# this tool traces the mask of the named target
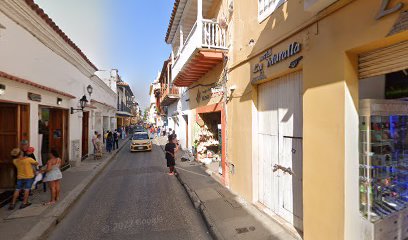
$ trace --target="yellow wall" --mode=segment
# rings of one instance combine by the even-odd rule
[[[303,168],[304,240],[329,240],[345,239],[345,200],[347,196],[345,188],[345,157],[346,153],[345,142],[345,94],[348,90],[352,95],[357,110],[358,86],[355,57],[357,53],[385,46],[408,38],[407,32],[385,38],[400,13],[395,13],[378,20],[374,19],[380,8],[382,0],[361,0],[353,1],[341,0],[316,16],[303,11],[303,1],[290,0],[274,12],[271,16],[259,24],[257,18],[257,1],[236,0],[234,4],[234,32],[233,51],[230,55],[231,64],[229,85],[236,85],[237,89],[234,93],[235,98],[228,105],[228,158],[236,165],[236,175],[230,175],[231,189],[247,199],[252,199],[252,160],[252,150],[257,148],[251,144],[252,128],[252,106],[256,106],[256,87],[251,86],[252,66],[259,61],[258,55],[272,46],[276,51],[285,49],[288,44],[294,41],[302,41],[303,49],[300,55],[304,57],[298,68],[303,70],[303,114],[304,120],[303,131]],[[288,60],[287,60],[267,69],[266,74],[270,80],[288,72]],[[407,10],[408,0],[390,1],[390,8],[398,2],[404,2]],[[250,39],[255,39],[255,44],[252,48],[248,43]],[[347,161],[358,161],[358,159],[347,159]],[[346,171],[357,171],[356,168]]]

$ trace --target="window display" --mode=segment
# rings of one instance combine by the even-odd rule
[[[361,100],[360,105],[360,157],[359,168],[360,184],[359,188],[360,196],[360,211],[364,217],[372,223],[385,218],[404,209],[408,206],[408,102],[401,101],[379,100]]]

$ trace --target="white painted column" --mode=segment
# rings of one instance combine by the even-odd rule
[[[197,0],[197,29],[199,36],[200,41],[199,43],[201,46],[203,39],[203,21],[202,23],[203,17],[203,10],[202,5],[203,7],[202,0]]]
[[[180,47],[179,51],[182,51],[184,44],[183,28],[183,20],[181,20],[180,23]]]
[[[29,135],[30,133],[29,140],[30,146],[34,147],[35,149],[35,153],[34,151],[35,156],[40,156],[41,152],[41,149],[39,149],[39,135],[38,130],[39,132],[38,126],[39,116],[39,104],[36,102],[31,102],[29,107],[30,115],[30,119],[29,126],[30,130]]]

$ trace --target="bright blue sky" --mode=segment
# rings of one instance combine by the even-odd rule
[[[106,69],[117,68],[124,81],[129,82],[140,105],[144,108],[149,105],[148,86],[156,77],[164,61],[170,55],[170,48],[164,41],[165,36],[174,0],[152,0],[148,1],[138,0],[34,0],[81,49],[99,69]]]

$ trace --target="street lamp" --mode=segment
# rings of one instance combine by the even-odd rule
[[[90,85],[87,86],[87,91],[90,97],[91,97],[91,95],[93,91],[93,87]]]
[[[85,95],[79,100],[80,102],[80,107],[82,108],[78,109],[73,109],[75,108],[71,107],[71,114],[74,114],[74,111],[83,111],[86,105],[86,104],[88,101]]]

